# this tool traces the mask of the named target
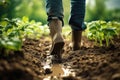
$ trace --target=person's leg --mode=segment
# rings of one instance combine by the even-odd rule
[[[63,18],[63,9],[62,0],[46,0],[46,10],[48,17],[48,21],[49,23],[48,24],[50,29],[50,33],[52,40],[52,48],[51,46],[50,54],[54,56],[53,57],[52,60],[57,62],[61,62],[61,52],[63,48],[64,44],[64,42],[63,37],[61,33],[62,33]]]
[[[73,50],[79,50],[80,48],[81,41],[82,31],[86,29],[86,26],[84,24],[85,8],[85,0],[71,0],[71,13],[69,23],[71,27],[72,31],[72,36]]]

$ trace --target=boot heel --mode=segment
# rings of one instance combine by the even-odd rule
[[[53,44],[50,54],[52,55],[57,54],[61,54],[63,48],[65,43],[63,42],[59,42],[54,44]]]

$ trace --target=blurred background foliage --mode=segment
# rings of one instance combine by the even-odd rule
[[[21,17],[26,16],[31,20],[33,20],[41,22],[44,24],[45,24],[48,22],[46,21],[47,17],[45,9],[45,0],[0,0],[0,19],[1,19],[5,17],[12,19],[13,18],[23,18]],[[86,0],[87,3],[86,8],[86,14],[85,21],[87,22],[97,20],[114,21],[112,20],[116,21],[120,21],[120,10],[119,3],[120,5],[120,0]],[[68,22],[69,17],[70,13],[70,0],[63,0],[64,8],[64,14],[65,16],[64,19],[66,25]]]
[[[120,8],[119,3],[120,5],[120,0],[91,0],[93,1],[87,0],[86,11],[86,16],[85,20],[88,21],[98,20],[113,21],[113,20],[116,21],[120,21]]]

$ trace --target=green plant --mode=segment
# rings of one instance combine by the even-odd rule
[[[119,35],[120,31],[120,22],[114,21],[109,21],[108,24],[108,26],[115,28],[116,28],[116,30],[118,33],[119,36],[120,34]]]
[[[11,19],[11,20],[7,18],[5,18],[1,21],[0,22],[0,52],[2,52],[9,53],[12,49],[12,51],[16,51],[20,50],[22,46],[23,40],[25,40],[25,38],[31,38],[38,39],[43,35],[48,35],[49,31],[47,25],[44,26],[43,27],[41,22],[35,22],[34,20],[30,21],[29,22],[29,18],[25,17],[21,18],[23,19],[17,19],[19,18],[13,19]]]
[[[17,25],[16,22],[17,20],[16,19],[10,20],[6,18],[4,20],[0,22],[0,48],[4,48],[8,50],[19,50],[21,47],[22,42],[21,42],[20,38],[19,34],[20,36],[20,30]]]
[[[88,32],[87,37],[92,40],[95,40],[95,43],[101,45],[99,46],[103,46],[104,42],[103,44],[104,40],[107,47],[108,47],[111,41],[112,44],[113,42],[113,40],[112,40],[115,35],[118,35],[118,29],[112,25],[111,26],[110,22],[102,21],[93,21],[87,24],[88,28]]]

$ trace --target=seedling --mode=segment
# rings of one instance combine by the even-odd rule
[[[112,40],[115,35],[119,35],[118,34],[116,27],[112,27],[108,25],[110,24],[105,21],[92,21],[94,22],[88,23],[87,27],[88,25],[88,32],[87,37],[92,40],[95,40],[96,46],[97,44],[101,46],[105,45],[104,44],[103,42],[105,41],[106,46],[108,47],[111,41],[112,44],[113,42],[113,40]]]

